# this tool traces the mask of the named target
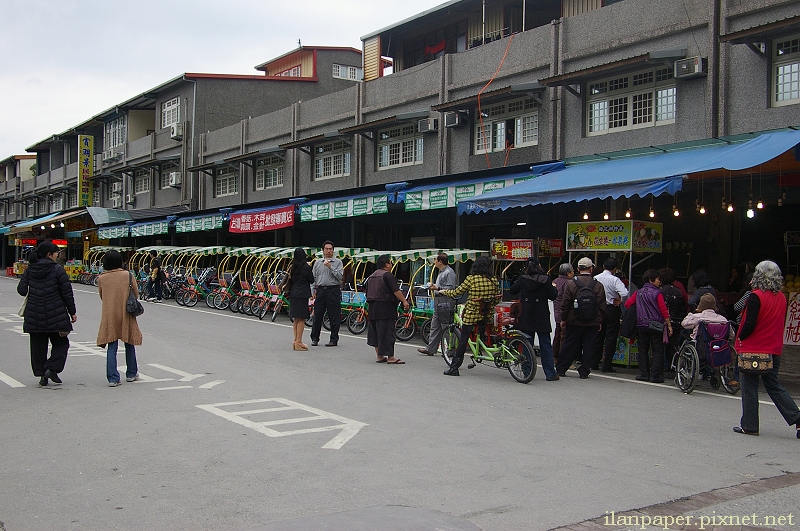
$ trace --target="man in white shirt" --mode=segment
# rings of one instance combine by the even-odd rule
[[[605,286],[606,308],[604,325],[597,337],[596,357],[592,368],[599,368],[600,359],[603,358],[602,373],[608,373],[617,372],[612,366],[613,356],[616,350],[621,318],[621,303],[630,295],[624,284],[615,274],[619,266],[618,260],[610,256],[603,264],[604,271],[593,278]]]

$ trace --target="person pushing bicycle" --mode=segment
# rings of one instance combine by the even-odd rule
[[[493,276],[490,260],[483,256],[477,258],[474,262],[469,276],[455,289],[447,290],[439,290],[440,294],[450,297],[456,298],[465,293],[469,294],[462,318],[461,338],[449,369],[444,371],[444,375],[459,376],[459,368],[463,362],[468,340],[477,324],[484,322],[500,299],[500,291],[497,279]]]

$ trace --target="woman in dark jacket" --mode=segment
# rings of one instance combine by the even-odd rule
[[[690,312],[694,312],[696,309],[700,299],[703,294],[709,293],[716,298],[716,291],[711,285],[711,279],[708,273],[704,270],[701,269],[693,273],[692,277],[696,290],[689,299],[688,304]]]
[[[293,350],[308,350],[308,346],[302,342],[302,336],[305,325],[305,320],[309,318],[308,300],[311,296],[311,286],[314,282],[312,268],[308,265],[305,251],[301,248],[296,248],[290,267],[287,283],[290,288],[289,295],[289,312],[293,322],[294,335]]]
[[[29,258],[30,265],[23,273],[17,288],[18,294],[28,297],[24,316],[23,331],[30,335],[30,349],[32,370],[35,376],[40,376],[40,386],[48,386],[48,379],[58,384],[63,383],[57,374],[63,371],[69,346],[68,335],[77,319],[75,302],[70,281],[63,267],[55,262],[61,250],[50,241],[44,241],[38,245]],[[48,340],[52,346],[50,358],[47,357]]]
[[[516,328],[532,336],[537,333],[538,337],[542,365],[547,381],[558,381],[559,377],[554,366],[552,345],[550,336],[552,331],[548,300],[555,300],[559,293],[550,278],[545,272],[536,258],[530,258],[527,263],[526,272],[518,278],[510,290],[512,294],[520,294],[521,314],[517,319]]]

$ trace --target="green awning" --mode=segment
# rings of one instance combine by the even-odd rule
[[[132,220],[131,216],[127,211],[114,209],[109,209],[98,207],[88,207],[87,205],[86,210],[90,215],[95,223],[98,225],[121,222]]]
[[[122,226],[104,227],[98,229],[97,233],[98,239],[103,239],[101,240],[109,239],[127,237],[129,232],[127,224]]]
[[[132,225],[130,232],[132,237],[143,236],[149,236],[163,234],[167,234],[169,230],[169,223],[166,219],[162,220],[142,223]]]

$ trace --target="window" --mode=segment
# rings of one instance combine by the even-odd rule
[[[589,83],[587,93],[587,134],[594,135],[623,130],[673,123],[676,117],[676,87],[672,68],[667,67],[610,78]]]
[[[255,186],[255,190],[261,190],[283,186],[284,172],[284,167],[283,160],[277,156],[273,156],[256,161]]]
[[[345,65],[333,64],[332,69],[332,76],[335,78],[345,79],[358,81],[363,79],[363,69],[358,67],[350,66]]]
[[[36,215],[36,204],[34,203],[30,203],[27,205],[26,212],[26,217],[31,217],[35,215]]]
[[[149,170],[137,170],[134,175],[134,190],[135,194],[141,194],[146,193],[150,191],[150,177]]]
[[[63,209],[64,200],[63,195],[58,195],[51,197],[50,207],[50,211],[53,212],[59,211]]]
[[[531,98],[524,98],[480,108],[482,116],[477,122],[475,128],[475,154],[485,153],[530,146],[538,145],[538,104]]]
[[[165,128],[180,122],[180,97],[176,97],[161,103],[161,127]]]
[[[319,180],[346,176],[350,174],[350,146],[341,141],[337,141],[326,144],[315,146],[315,180]]]
[[[116,119],[105,124],[104,129],[104,138],[103,140],[104,150],[107,151],[115,147],[121,146],[126,143],[127,133],[127,115],[122,115]]]
[[[95,205],[99,205],[101,202],[101,186],[99,182],[95,182],[92,193],[92,204]]]
[[[800,103],[800,34],[789,37],[776,39],[773,44],[773,106],[780,106]]]
[[[37,201],[37,215],[40,215],[47,214],[47,206],[48,208],[47,200],[46,202],[43,198]]]
[[[174,171],[178,171],[179,169],[177,162],[168,162],[161,165],[160,171],[159,188],[162,189],[166,189],[170,188],[169,183],[169,174]]]
[[[415,133],[417,128],[413,125],[406,125],[382,131],[378,134],[378,169],[381,170],[393,167],[406,166],[423,163],[423,136]]]
[[[301,67],[302,66],[298,65],[293,67],[276,74],[277,76],[290,77],[301,77]]]
[[[227,167],[225,168],[220,168],[215,171],[215,197],[220,197],[238,194],[238,173],[232,168]]]
[[[78,207],[78,195],[76,191],[72,191],[68,192],[68,198],[67,200],[68,208]],[[94,187],[96,189],[97,185],[96,183]]]

